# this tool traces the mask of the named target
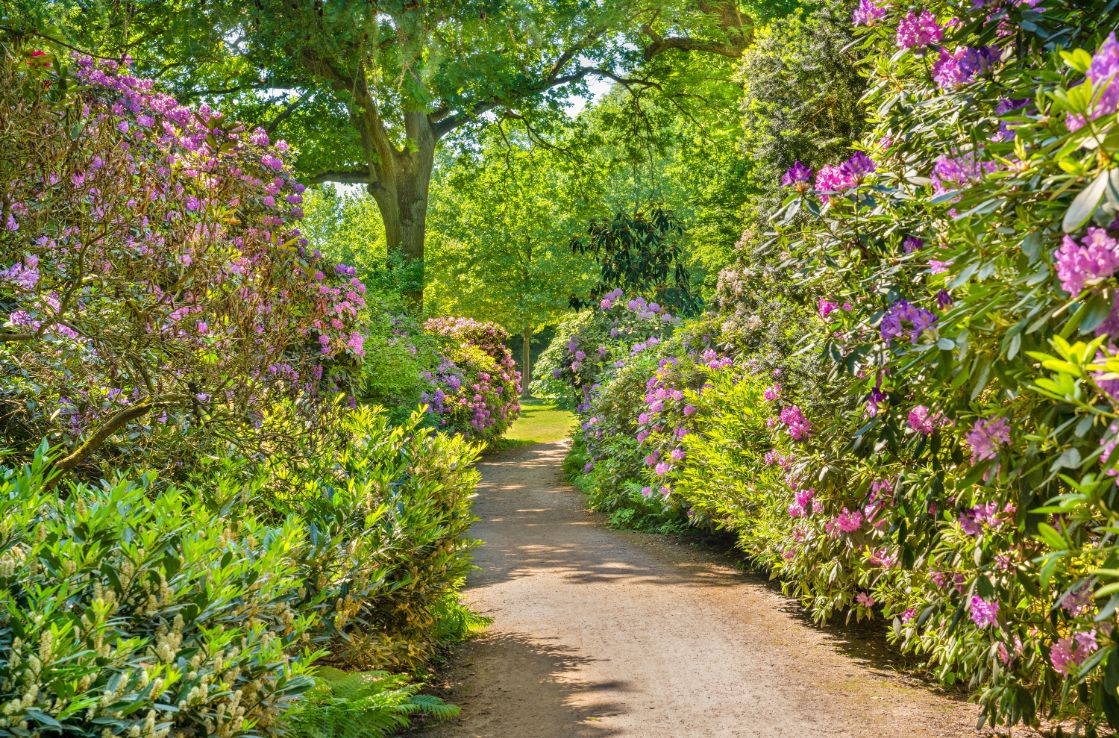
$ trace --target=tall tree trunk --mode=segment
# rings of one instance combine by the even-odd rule
[[[531,326],[526,326],[523,330],[522,364],[521,391],[523,398],[528,398],[530,394],[529,389],[531,378],[531,343],[533,334],[533,330]]]

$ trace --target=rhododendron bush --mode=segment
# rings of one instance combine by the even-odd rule
[[[0,251],[0,361],[3,365],[2,413],[8,444],[31,448],[45,435],[73,451],[58,463],[64,468],[78,465],[115,433],[127,433],[132,454],[150,437],[205,428],[234,440],[236,427],[262,426],[271,404],[287,399],[306,406],[325,391],[334,394],[363,354],[362,336],[355,328],[365,289],[347,266],[328,264],[304,248],[298,229],[303,187],[290,176],[284,141],[271,143],[263,130],[248,130],[205,106],[192,110],[129,74],[126,65],[80,57],[59,60],[47,53],[9,48],[0,63]]]
[[[459,317],[430,318],[424,325],[425,330],[435,338],[439,354],[437,367],[423,373],[426,386],[421,397],[439,427],[487,442],[500,437],[518,416],[520,410],[519,399],[520,374],[506,342],[508,333],[497,324]]]
[[[661,306],[642,297],[626,298],[621,289],[615,289],[601,298],[598,308],[581,312],[560,325],[553,340],[538,360],[532,392],[536,395],[557,401],[562,406],[587,410],[596,389],[600,386],[631,358],[656,348],[680,321]]]
[[[929,2],[916,7],[862,0],[854,14],[866,60],[870,132],[857,149],[817,171],[797,163],[774,185],[787,195],[771,234],[753,238],[746,252],[759,261],[786,264],[791,295],[805,293],[798,322],[806,348],[779,358],[796,382],[772,376],[773,357],[756,354],[746,340],[729,353],[735,365],[715,372],[704,385],[656,397],[671,361],[648,370],[653,399],[694,407],[696,421],[678,447],[666,443],[652,463],[674,479],[671,493],[695,520],[736,531],[745,551],[780,578],[816,615],[884,619],[894,643],[921,657],[944,682],[968,684],[991,722],[1010,723],[1069,718],[1119,725],[1119,658],[1113,624],[1119,599],[1119,552],[1114,545],[1119,473],[1119,322],[1114,275],[1119,271],[1119,124],[1118,10],[1065,1]],[[742,316],[730,300],[725,321],[741,328]],[[804,380],[808,353],[824,360]]]

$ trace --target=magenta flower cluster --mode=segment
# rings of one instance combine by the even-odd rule
[[[927,10],[922,10],[918,13],[911,9],[899,23],[896,36],[897,47],[908,49],[919,49],[941,41],[943,37],[943,30],[932,13]]]
[[[1079,244],[1070,236],[1065,236],[1061,246],[1054,254],[1057,274],[1062,288],[1071,295],[1078,295],[1088,283],[1111,277],[1119,268],[1119,243],[1103,229],[1094,227],[1088,229],[1087,235],[1082,238]]]
[[[966,435],[966,439],[972,449],[971,460],[973,464],[983,460],[990,460],[997,457],[999,447],[1010,443],[1010,425],[1008,419],[1004,417],[998,417],[985,421],[981,419],[977,420],[971,429]]]
[[[1093,101],[1089,116],[1093,121],[1115,113],[1119,107],[1119,43],[1113,31],[1093,56],[1092,61],[1086,75],[1087,80],[1091,82],[1093,89]],[[1070,131],[1078,130],[1087,124],[1084,115],[1069,115],[1067,124]]]

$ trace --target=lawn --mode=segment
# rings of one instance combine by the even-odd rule
[[[542,443],[552,442],[568,438],[576,423],[574,415],[569,411],[557,408],[554,404],[537,400],[522,400],[520,415],[506,434],[494,444],[494,449],[499,451]]]

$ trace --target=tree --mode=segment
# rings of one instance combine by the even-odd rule
[[[495,129],[485,138],[482,151],[461,156],[438,176],[433,189],[436,196],[432,211],[432,253],[429,272],[430,307],[436,312],[459,314],[496,322],[524,337],[521,361],[522,393],[527,396],[531,372],[531,338],[538,329],[556,323],[569,308],[570,297],[587,293],[593,263],[572,253],[567,244],[580,226],[587,191],[575,186],[579,168],[557,152],[512,134],[510,140]]]
[[[420,281],[409,289],[413,302],[422,305],[422,269],[431,176],[438,144],[450,135],[468,131],[483,115],[511,112],[527,119],[562,116],[563,100],[594,76],[626,83],[641,78],[641,66],[666,54],[697,52],[737,58],[752,38],[754,23],[735,0],[617,0],[605,3],[565,0],[543,3],[499,3],[488,0],[329,2],[325,0],[221,0],[204,4],[59,0],[51,17],[73,41],[109,55],[131,54],[143,66],[194,99],[232,98],[239,105],[238,115],[299,140],[304,153],[299,166],[312,182],[333,181],[365,184],[381,211],[389,252],[418,265]],[[41,24],[43,12],[25,0],[13,17]],[[74,5],[82,7],[81,24],[74,23]]]

